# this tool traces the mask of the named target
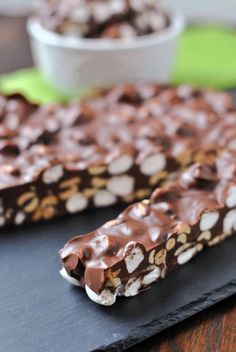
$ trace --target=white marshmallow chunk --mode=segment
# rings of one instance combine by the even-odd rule
[[[209,230],[213,228],[217,222],[219,218],[219,212],[217,211],[211,211],[209,212],[203,213],[201,217],[200,224],[200,229],[201,231],[205,231]]]
[[[123,175],[121,176],[117,176],[113,177],[108,181],[107,188],[110,192],[118,196],[124,196],[124,197],[129,195],[132,194],[134,187],[134,178],[127,175]]]
[[[146,160],[145,160],[141,166],[141,171],[144,175],[151,176],[155,174],[164,170],[166,166],[166,158],[163,154],[159,153],[149,156]]]
[[[138,267],[143,260],[144,258],[144,256],[141,249],[142,248],[136,247],[132,249],[131,253],[127,256],[126,255],[125,259],[127,270],[129,273],[133,273]]]
[[[161,272],[160,268],[159,267],[155,267],[152,271],[143,277],[142,284],[146,286],[149,285],[154,282],[159,278],[160,278]]]
[[[87,207],[88,203],[88,199],[81,193],[76,193],[70,197],[67,201],[66,204],[66,208],[68,212],[72,213],[76,213],[76,212],[84,210]]]
[[[123,173],[128,171],[132,166],[134,161],[131,155],[123,155],[118,158],[112,161],[110,165],[108,167],[108,171],[111,175],[115,175]]]
[[[113,293],[106,289],[103,290],[100,295],[96,294],[95,292],[90,289],[88,285],[85,285],[85,289],[87,294],[90,299],[96,303],[107,306],[110,306],[115,303],[117,294],[113,294]]]

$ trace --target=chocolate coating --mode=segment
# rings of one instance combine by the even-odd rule
[[[233,233],[236,228],[236,177],[235,172],[231,172],[236,166],[236,153],[226,151],[209,163],[198,163],[193,165],[182,174],[178,180],[169,185],[156,189],[150,199],[135,204],[127,208],[118,218],[107,223],[95,231],[83,236],[78,236],[69,241],[60,252],[64,267],[68,275],[76,279],[83,286],[87,287],[100,297],[108,293],[113,294],[115,300],[116,294],[130,296],[130,288],[135,282],[138,288],[134,295],[149,285],[150,276],[145,276],[158,270],[163,273],[161,277],[186,262],[206,245],[212,245],[217,243]],[[84,268],[78,272],[78,267]],[[161,275],[152,280],[156,281]],[[89,257],[84,253],[89,252]],[[118,285],[115,279],[119,279]],[[97,303],[107,304],[102,302]]]
[[[121,202],[129,203],[149,196],[154,189],[169,176],[173,177],[175,173],[194,162],[214,158],[220,149],[227,148],[235,150],[235,128],[236,115],[230,96],[224,93],[196,89],[184,86],[172,87],[149,84],[130,85],[126,84],[103,91],[96,95],[81,102],[73,102],[67,105],[53,104],[38,106],[31,104],[18,94],[10,97],[0,96],[0,194],[1,204],[0,225],[33,221],[50,218],[70,212],[71,213],[95,206],[105,206]]]

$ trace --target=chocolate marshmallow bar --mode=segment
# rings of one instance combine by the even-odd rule
[[[97,303],[104,305],[112,305],[116,300],[117,296],[124,296],[128,297],[136,295],[143,290],[149,288],[151,284],[163,278],[170,272],[186,263],[206,246],[213,246],[236,232],[236,153],[226,151],[216,158],[214,162],[208,163],[196,163],[184,172],[176,182],[156,189],[150,199],[137,203],[127,208],[117,219],[110,221],[95,231],[83,236],[77,236],[67,243],[60,253],[63,264],[61,274],[73,284],[84,287],[90,299]]]
[[[69,0],[46,0],[41,5],[39,9],[39,17],[42,24],[45,28],[63,35],[88,38],[130,38],[160,32],[169,26],[169,19],[165,12],[160,8],[159,1],[153,0],[77,0],[73,1]]]
[[[0,226],[8,224],[17,224],[51,218],[68,213],[75,213],[90,207],[109,206],[119,202],[128,203],[148,197],[155,188],[168,178],[172,178],[180,171],[193,162],[209,160],[215,157],[215,151],[226,147],[236,150],[236,116],[230,96],[224,93],[195,89],[183,86],[176,87],[160,86],[148,84],[122,85],[104,91],[81,102],[75,102],[67,105],[57,104],[38,106],[31,104],[19,95],[7,96],[0,96]]]

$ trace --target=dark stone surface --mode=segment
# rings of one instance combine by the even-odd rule
[[[111,209],[94,210],[72,217],[65,217],[51,222],[17,228],[1,229],[0,239],[0,351],[9,352],[68,352],[77,351],[82,352],[107,350],[112,351],[120,351],[162,330],[231,295],[236,292],[236,235],[215,247],[207,249],[186,265],[174,272],[161,282],[154,285],[151,289],[136,297],[127,299],[121,298],[113,307],[102,307],[90,301],[82,290],[71,286],[59,276],[60,263],[56,253],[72,235],[89,231],[115,216],[121,211],[120,207]]]

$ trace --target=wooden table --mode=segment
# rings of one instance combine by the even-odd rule
[[[236,295],[230,298],[201,313],[200,313],[176,326],[165,331],[130,349],[129,352],[221,352],[236,352]],[[6,18],[2,17],[0,20],[0,74],[12,71],[21,68],[32,66],[32,60],[28,43],[27,35],[25,31],[25,20],[17,18]]]

